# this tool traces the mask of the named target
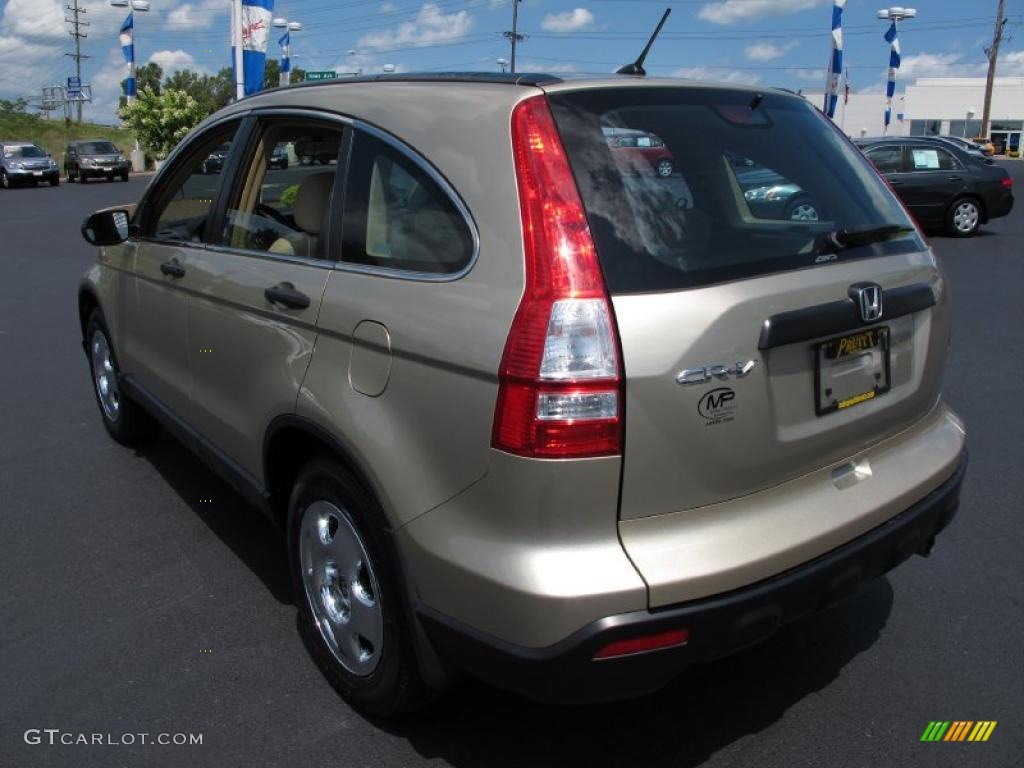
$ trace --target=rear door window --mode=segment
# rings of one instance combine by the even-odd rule
[[[629,88],[618,87],[552,92],[548,97],[582,197],[610,291],[618,293],[674,290],[792,269],[817,267],[834,261],[924,248],[906,214],[865,157],[804,99],[788,94],[705,88],[657,87]],[[857,247],[833,249],[833,233],[877,233],[856,239]]]
[[[910,170],[915,171],[940,171],[959,170],[962,166],[951,154],[942,148],[934,147],[909,147],[910,159]]]

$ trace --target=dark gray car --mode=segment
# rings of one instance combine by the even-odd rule
[[[56,164],[44,150],[28,141],[0,141],[0,187],[8,189],[22,183],[36,184],[41,181],[48,181],[51,186],[57,186],[59,182],[59,172]]]
[[[78,181],[85,183],[91,178],[105,178],[109,181],[119,176],[124,182],[129,180],[130,161],[111,141],[100,139],[72,141],[66,146],[64,161],[64,170],[69,182]]]

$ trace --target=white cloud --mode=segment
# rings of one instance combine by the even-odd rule
[[[806,10],[829,3],[831,0],[725,0],[721,2],[708,3],[701,8],[698,14],[700,19],[716,24],[725,25],[771,16],[780,16]]]
[[[400,23],[396,28],[366,34],[357,41],[356,48],[387,48],[409,46],[423,46],[441,42],[455,41],[467,35],[474,25],[474,18],[465,10],[450,14],[443,14],[435,3],[425,3],[414,21]]]
[[[28,42],[16,36],[0,36],[0,95],[38,99],[41,95],[41,87],[60,81],[65,66],[61,48],[47,44]]]
[[[63,3],[58,0],[8,0],[2,19],[2,25],[15,37],[62,39],[67,35],[68,26],[65,22]]]
[[[582,30],[592,26],[595,20],[593,14],[585,8],[578,7],[570,11],[558,14],[547,14],[544,18],[541,25],[543,30],[556,33],[564,33]]]
[[[759,41],[752,45],[746,47],[744,52],[747,58],[753,61],[764,62],[775,60],[784,56],[799,45],[799,41],[794,40],[783,45],[777,45],[764,41]]]
[[[192,30],[211,27],[216,20],[215,16],[222,14],[227,15],[230,6],[222,0],[200,0],[196,2],[190,2],[180,5],[168,14],[166,25],[169,30],[175,31]]]
[[[185,51],[180,49],[178,50],[163,50],[155,52],[149,57],[148,61],[160,65],[165,77],[177,70],[186,69],[191,69],[196,70],[194,57]]]
[[[760,81],[760,76],[755,73],[735,70],[715,69],[699,66],[676,69],[672,72],[671,77],[687,79],[706,80],[743,84],[754,84]]]

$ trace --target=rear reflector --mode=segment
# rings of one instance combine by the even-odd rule
[[[613,658],[685,645],[689,637],[689,629],[677,629],[655,634],[615,641],[604,646],[593,655],[594,660]]]
[[[617,335],[608,294],[576,183],[544,95],[520,101],[512,113],[511,134],[521,213],[525,263],[525,289],[507,338],[499,373],[499,389],[492,435],[492,447],[522,456],[541,458],[574,458],[619,455],[622,449],[622,388]]]

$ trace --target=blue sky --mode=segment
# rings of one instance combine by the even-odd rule
[[[520,31],[528,36],[519,49],[519,71],[606,72],[635,58],[665,6],[674,10],[647,63],[649,73],[756,83],[821,91],[830,48],[831,0],[575,0],[525,0],[520,6]],[[500,34],[511,26],[512,0],[277,0],[275,15],[303,22],[305,30],[292,36],[295,65],[310,69],[377,72],[388,63],[400,71],[456,69],[499,70],[497,58],[509,58],[509,43]],[[901,26],[903,58],[899,89],[915,77],[984,74],[984,47],[991,38],[997,0],[924,0],[917,5],[919,16]],[[0,97],[38,97],[42,85],[59,82],[72,72],[71,43],[61,0],[4,0],[0,5]],[[228,0],[151,0],[151,11],[136,17],[136,50],[139,63],[154,59],[168,71],[182,66],[210,73],[228,64]],[[90,23],[82,51],[92,57],[83,64],[83,80],[93,84],[95,102],[85,112],[99,121],[113,121],[119,83],[125,72],[116,36],[126,11],[110,7],[108,0],[79,0]],[[889,47],[882,39],[885,23],[876,19],[878,0],[848,0],[845,8],[846,54],[853,90],[882,91]],[[1024,75],[1023,0],[1008,1],[1009,24],[1001,53],[1000,75]],[[279,55],[274,34],[269,56]]]

